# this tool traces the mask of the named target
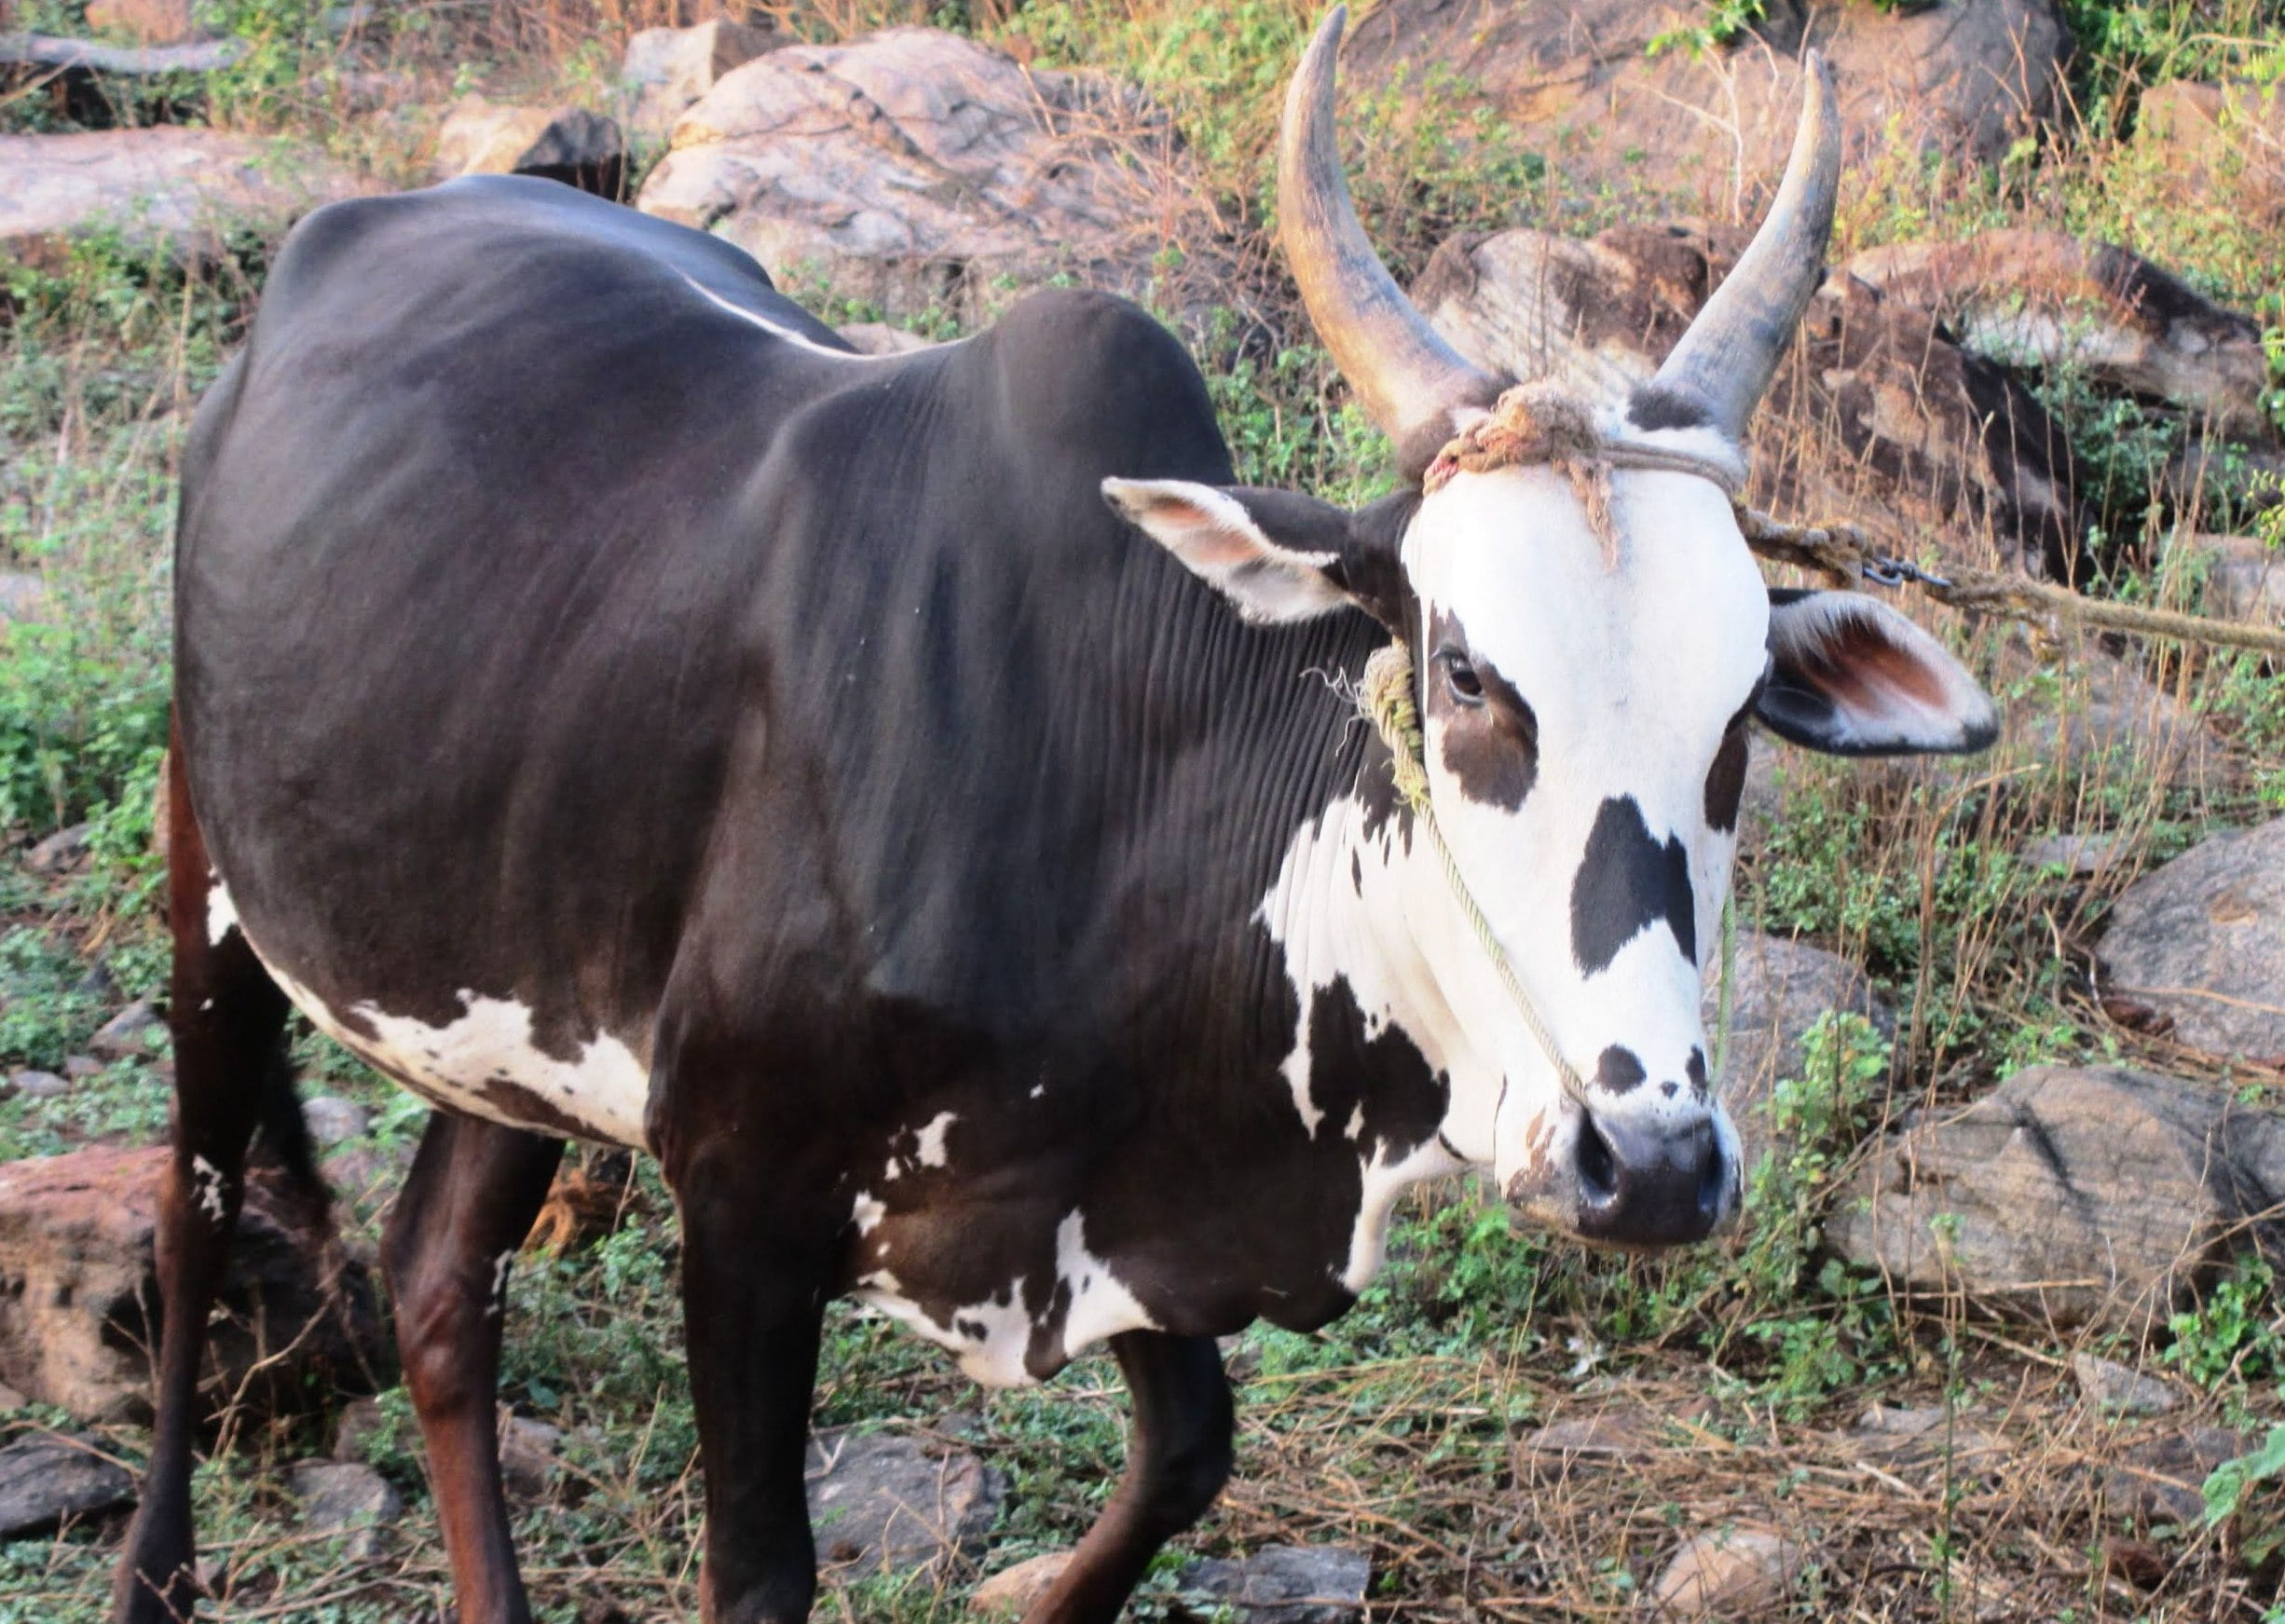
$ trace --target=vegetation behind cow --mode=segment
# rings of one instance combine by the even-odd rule
[[[2149,731],[2084,757],[2028,744],[1971,772],[1881,772],[1786,757],[1743,867],[1735,909],[1745,929],[1813,940],[1866,969],[1898,1016],[1893,1035],[1841,1013],[1816,1023],[1772,1103],[1780,1146],[1751,1171],[1749,1221],[1730,1243],[1670,1262],[1616,1260],[1510,1233],[1504,1210],[1472,1186],[1433,1188],[1408,1203],[1387,1271],[1354,1313],[1315,1337],[1256,1329],[1231,1349],[1241,1385],[1239,1475],[1219,1510],[1146,1587],[1137,1616],[1164,1616],[1188,1555],[1334,1540],[1373,1551],[1375,1617],[1444,1619],[1628,1617],[1682,1535],[1748,1522],[1796,1538],[1795,1617],[2281,1620],[2278,1525],[2285,1511],[2285,1329],[2268,1261],[2249,1248],[2147,1341],[1995,1319],[1962,1298],[1913,1299],[1827,1246],[1835,1191],[1909,1113],[1968,1100],[2034,1063],[2131,1063],[2197,1079],[2252,1106],[2281,1103],[2277,1070],[2196,1056],[2101,992],[2089,946],[2119,892],[2208,833],[2285,811],[2285,686],[2257,659],[2155,646],[2117,649],[2212,738],[2229,771],[2185,775]],[[0,818],[16,848],[0,875],[0,1061],[59,1071],[122,1005],[160,994],[165,974],[151,805],[166,734],[171,480],[189,408],[241,337],[274,243],[244,235],[196,270],[102,237],[42,265],[8,264],[0,326],[0,546],[10,572],[0,675]],[[1173,118],[1212,196],[1223,298],[1164,310],[1196,338],[1243,478],[1357,500],[1387,484],[1387,458],[1293,310],[1272,251],[1268,157],[1279,94],[1315,8],[1295,0],[795,0],[748,12],[822,41],[903,20],[968,32],[1042,64],[1099,67],[1141,84]],[[672,1206],[650,1166],[590,1150],[566,1177],[515,1280],[501,1391],[515,1412],[562,1428],[559,1468],[518,1515],[528,1579],[548,1617],[581,1622],[689,1616],[695,1604],[696,1435],[680,1364]],[[2075,104],[2057,133],[1982,170],[1897,152],[1853,179],[1833,252],[2032,225],[2133,248],[2264,327],[2285,430],[2285,228],[2156,165],[2130,141],[2141,95],[2174,78],[2285,79],[2285,8],[2263,0],[2070,1]],[[400,184],[420,179],[422,108],[467,88],[603,102],[629,31],[691,20],[674,0],[441,0],[386,7],[389,89],[376,106],[318,0],[218,0],[207,21],[253,48],[192,96],[212,123],[310,134]],[[406,1402],[387,1373],[356,1452],[407,1494],[411,1508],[377,1558],[298,1530],[281,1467],[333,1446],[331,1406],[284,1421],[231,1416],[198,1484],[223,1618],[436,1618],[449,1593]],[[906,1332],[849,1310],[831,1320],[818,1424],[909,1425],[976,1450],[1017,1482],[983,1569],[1070,1546],[1099,1508],[1121,1461],[1121,1399],[1099,1359],[1036,1391],[984,1396]],[[1402,278],[1456,232],[1530,223],[1579,235],[1640,213],[1641,196],[1577,184],[1523,130],[1437,96],[1361,105],[1352,175],[1368,224]],[[2092,497],[2097,593],[2196,606],[2206,586],[2174,539],[2223,528],[2285,544],[2276,478],[2226,466],[2181,479],[2187,423],[2063,367],[2026,375],[2070,437]],[[2122,1522],[2095,1490],[2118,1435],[2070,1384],[2071,1356],[2097,1351],[2175,1380],[2197,1419],[2256,1440],[2205,1483],[2206,1515]],[[58,1099],[0,1098],[0,1161],[164,1135],[166,1058],[145,1050],[99,1067]],[[422,1109],[305,1030],[304,1086],[363,1103],[370,1124],[335,1166],[349,1247],[367,1250]],[[116,1530],[97,1522],[0,1548],[0,1622],[99,1618]],[[2091,704],[2087,645],[1921,607],[2020,710],[2073,717]],[[971,1573],[867,1580],[829,1594],[820,1616],[916,1623],[964,1617]],[[1537,1428],[1620,1398],[1634,1431],[1615,1456],[1534,1453]],[[1871,1403],[1941,1412],[1933,1456],[1907,1467],[1853,1425]],[[1665,49],[1712,49],[1763,11],[1757,0],[1717,0],[1678,13]],[[2096,830],[2114,842],[2092,876],[2033,854],[2046,837]],[[15,26],[84,33],[81,0],[29,0]],[[116,89],[111,116],[134,122],[193,92]],[[38,94],[0,101],[9,129],[68,125]],[[837,322],[886,315],[812,285],[813,304]],[[942,308],[896,318],[936,338],[971,319]],[[103,1443],[136,1462],[144,1435],[121,1426]],[[66,1424],[34,1405],[0,1426]]]

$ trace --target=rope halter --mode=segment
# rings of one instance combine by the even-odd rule
[[[1434,495],[1458,474],[1543,463],[1567,475],[1607,554],[1615,558],[1616,539],[1610,514],[1610,475],[1621,468],[1687,472],[1711,481],[1735,503],[1745,484],[1742,460],[1621,439],[1605,432],[1594,410],[1551,382],[1517,384],[1501,393],[1493,409],[1460,430],[1436,456],[1423,478],[1423,496]],[[1416,666],[1408,643],[1400,635],[1369,657],[1357,693],[1358,706],[1390,752],[1392,785],[1436,853],[1456,905],[1491,962],[1515,1008],[1552,1067],[1564,1093],[1585,1112],[1590,1110],[1585,1081],[1562,1051],[1464,880],[1436,819],[1425,760],[1425,732],[1415,697]],[[1726,896],[1722,924],[1719,1003],[1712,1075],[1719,1078],[1729,1035],[1734,921]]]

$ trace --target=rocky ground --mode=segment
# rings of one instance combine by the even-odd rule
[[[1756,742],[1730,979],[1724,1079],[1755,1168],[1745,1232],[1691,1259],[1619,1262],[1517,1235],[1472,1186],[1426,1190],[1406,1208],[1385,1279],[1327,1333],[1233,1338],[1242,1424],[1238,1475],[1217,1511],[1153,1574],[1135,1613],[1290,1623],[1359,1618],[2285,1619],[2285,686],[2255,658],[1958,616],[1907,599],[2004,697],[2006,733],[1988,757],[1921,768],[1810,761]],[[728,237],[870,350],[959,335],[1041,281],[1070,278],[1141,297],[1193,344],[1248,478],[1362,497],[1389,470],[1297,317],[1270,246],[1265,143],[1311,8],[1293,0],[993,0],[763,5],[712,20],[619,5],[20,0],[0,30],[0,1622],[92,1619],[146,1440],[152,1208],[169,1074],[150,802],[165,726],[165,533],[184,416],[239,335],[282,230],[320,201],[474,171],[540,173]],[[1755,501],[1789,518],[1850,518],[1904,556],[2066,580],[2089,593],[2284,625],[2285,11],[2255,1],[1644,6],[1622,0],[1386,0],[1360,7],[1344,67],[1358,198],[1420,307],[1480,361],[1611,393],[1649,374],[1741,246],[1792,124],[1804,43],[1835,60],[1853,144],[1832,268],[1758,431]],[[305,1032],[305,1112],[342,1204],[337,1236],[312,1235],[257,1183],[212,1339],[216,1422],[198,1486],[217,1618],[443,1618],[448,1583],[371,1262],[375,1234],[423,1121],[418,1106]],[[649,1167],[593,1151],[568,1164],[513,1280],[502,1436],[527,1572],[546,1617],[587,1624],[691,1615],[696,1448],[676,1334],[672,1210]],[[849,1311],[832,1320],[811,1483],[832,1618],[1014,1617],[1074,1544],[1116,1475],[1121,1404],[1108,1366],[1086,1360],[1041,1393],[984,1396],[882,1320]]]

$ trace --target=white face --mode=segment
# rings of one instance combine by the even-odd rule
[[[1469,890],[1562,1053],[1586,1083],[1594,1126],[1568,1097],[1480,941],[1443,895],[1406,898],[1408,930],[1478,1062],[1498,1077],[1456,1089],[1447,1137],[1470,1157],[1489,1163],[1518,1207],[1567,1228],[1618,1202],[1631,1209],[1609,1226],[1618,1239],[1677,1237],[1734,1212],[1738,1178],[1735,1131],[1709,1092],[1709,1045],[1699,1016],[1703,971],[1717,951],[1731,863],[1746,712],[1768,666],[1769,598],[1720,489],[1681,472],[1626,471],[1612,477],[1611,544],[1595,536],[1567,476],[1539,465],[1459,475],[1425,500],[1403,543],[1402,563],[1420,607],[1416,633],[1428,772],[1439,826]],[[1448,892],[1439,869],[1411,884]]]

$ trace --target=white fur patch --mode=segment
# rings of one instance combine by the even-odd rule
[[[916,1159],[921,1167],[942,1168],[949,1165],[945,1143],[948,1129],[957,1119],[955,1112],[946,1111],[940,1112],[918,1131]]]
[[[809,353],[840,362],[870,362],[881,358],[842,350],[821,344],[797,329],[773,322],[758,313],[731,302],[686,275],[683,279],[693,291],[725,312],[762,329],[774,336]]]
[[[202,1156],[194,1156],[192,1163],[193,1201],[212,1224],[219,1225],[224,1221],[226,1212],[223,1177],[218,1169]]]
[[[239,916],[227,889],[217,875],[210,871],[210,887],[207,905],[207,932],[210,945],[220,945],[231,930],[239,928]]]

